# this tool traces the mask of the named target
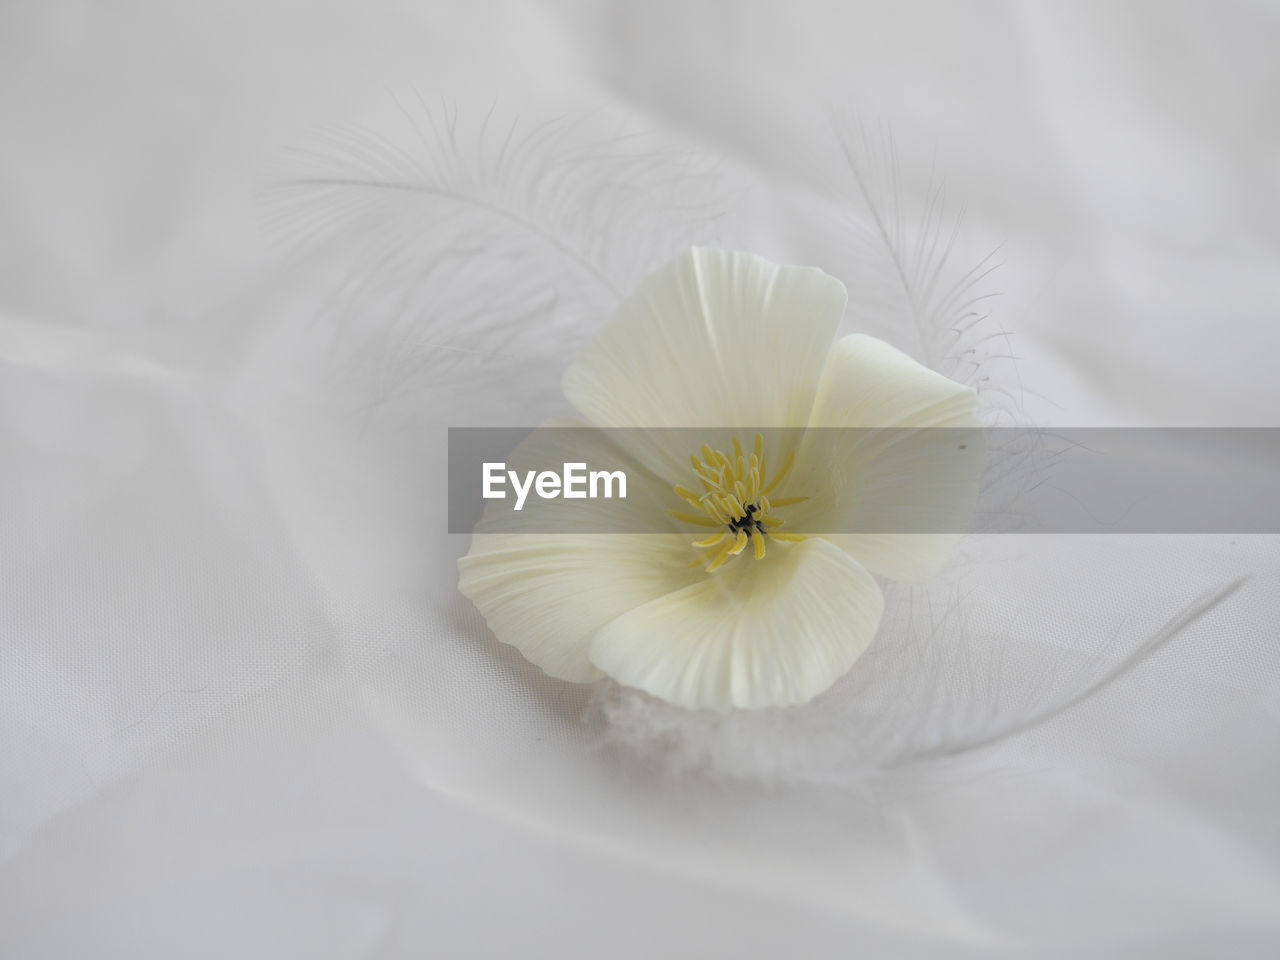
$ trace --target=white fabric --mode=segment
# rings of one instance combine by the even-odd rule
[[[1001,383],[1032,419],[1055,424],[1280,425],[1277,192],[1280,15],[1272,4],[691,4],[253,3],[123,5],[31,0],[0,7],[0,909],[0,956],[15,958],[557,956],[1265,956],[1280,950],[1280,643],[1280,552],[1275,536],[988,538],[968,546],[961,613],[965,635],[991,648],[968,690],[985,704],[1023,704],[1125,654],[1198,599],[1243,582],[1098,695],[998,746],[850,789],[782,783],[762,787],[666,776],[598,746],[585,690],[551,680],[493,639],[454,587],[466,539],[442,533],[445,426],[535,422],[560,411],[555,386],[591,316],[507,358],[521,378],[480,393],[455,380],[341,365],[361,345],[398,336],[370,301],[358,327],[329,318],[325,270],[295,265],[264,239],[255,193],[285,148],[319,122],[396,120],[387,85],[447,101],[478,122],[493,103],[531,120],[601,104],[722,160],[735,199],[720,233],[732,246],[847,276],[851,241],[833,197],[846,186],[827,111],[891,125],[904,168],[945,173],[948,204],[967,209],[960,260],[1000,247],[993,312],[1020,361]],[[848,325],[911,346],[854,301]],[[924,181],[904,174],[901,190],[919,199]]]

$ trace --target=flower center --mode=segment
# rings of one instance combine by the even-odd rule
[[[674,518],[701,526],[721,529],[705,538],[694,542],[694,546],[707,549],[691,566],[706,564],[708,572],[716,570],[731,558],[743,552],[750,541],[756,559],[764,558],[766,551],[766,538],[787,541],[804,540],[804,535],[777,531],[784,521],[770,512],[775,509],[804,501],[808,497],[772,498],[768,497],[787,474],[794,458],[794,451],[767,484],[762,434],[756,433],[752,453],[746,456],[738,439],[734,437],[732,457],[704,443],[701,458],[691,455],[691,463],[702,489],[699,494],[679,484],[674,490],[699,512],[668,511]]]

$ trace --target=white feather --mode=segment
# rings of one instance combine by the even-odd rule
[[[417,98],[399,105],[400,128],[389,132],[350,127],[326,131],[285,157],[285,171],[267,192],[267,228],[336,280],[317,334],[329,339],[335,367],[379,401],[400,395],[422,404],[424,391],[435,397],[479,397],[501,383],[504,400],[524,418],[554,405],[559,372],[591,331],[644,274],[687,245],[711,241],[724,205],[714,164],[686,150],[671,148],[599,114],[537,122],[499,118],[496,108],[472,122],[445,105],[433,110]]]

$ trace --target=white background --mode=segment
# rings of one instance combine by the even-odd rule
[[[549,680],[497,642],[455,590],[454,561],[467,539],[442,533],[439,482],[445,425],[534,421],[578,339],[607,316],[607,306],[530,355],[506,393],[397,371],[398,401],[381,403],[389,377],[341,365],[348,340],[314,324],[326,287],[264,238],[258,194],[286,149],[321,124],[394,120],[393,91],[417,90],[475,120],[490,108],[535,120],[600,107],[721,163],[731,193],[724,240],[841,275],[846,257],[825,216],[832,116],[892,127],[904,164],[945,176],[949,201],[967,210],[959,254],[999,249],[992,320],[1011,332],[1022,413],[1039,424],[1280,426],[1280,66],[1280,11],[1271,3],[634,4],[9,2],[0,8],[0,956],[8,958],[558,956],[1271,956],[1280,948],[1280,558],[1272,536],[996,538],[974,551],[963,631],[1002,647],[998,658],[1060,671],[1130,650],[1197,599],[1243,582],[1145,662],[1089,701],[989,751],[857,788],[671,777],[601,744],[584,692]],[[1004,701],[1035,700],[1036,685],[1015,671],[984,680]]]

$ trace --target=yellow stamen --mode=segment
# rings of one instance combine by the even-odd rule
[[[776,507],[782,507],[797,504],[810,499],[806,496],[797,496],[795,497],[780,498],[771,501],[771,506]]]
[[[668,510],[670,516],[703,527],[720,528],[717,532],[693,542],[693,546],[706,550],[690,567],[704,565],[708,573],[717,570],[733,557],[743,553],[749,543],[756,559],[764,559],[769,538],[781,541],[800,541],[806,538],[801,534],[775,532],[784,520],[770,513],[774,509],[807,500],[804,496],[770,499],[766,494],[778,487],[792,466],[794,450],[786,459],[778,473],[765,486],[766,460],[762,433],[756,433],[750,455],[745,454],[739,438],[733,438],[732,457],[705,444],[701,448],[702,457],[691,455],[690,464],[704,492],[699,494],[682,485],[675,486],[675,492],[698,512]]]
[[[677,519],[698,525],[710,527],[717,527],[723,525],[723,521],[719,521],[708,516],[691,514],[686,512],[674,510],[667,510],[668,514]]]
[[[730,552],[733,546],[732,542],[725,545],[716,555],[707,568],[707,572],[713,572],[726,562],[730,556]]]
[[[675,492],[694,507],[701,508],[701,497],[681,485],[675,486]]]
[[[793,449],[789,454],[780,470],[769,483],[761,493],[767,494],[775,488],[787,474],[791,467],[794,460],[795,452]]]

